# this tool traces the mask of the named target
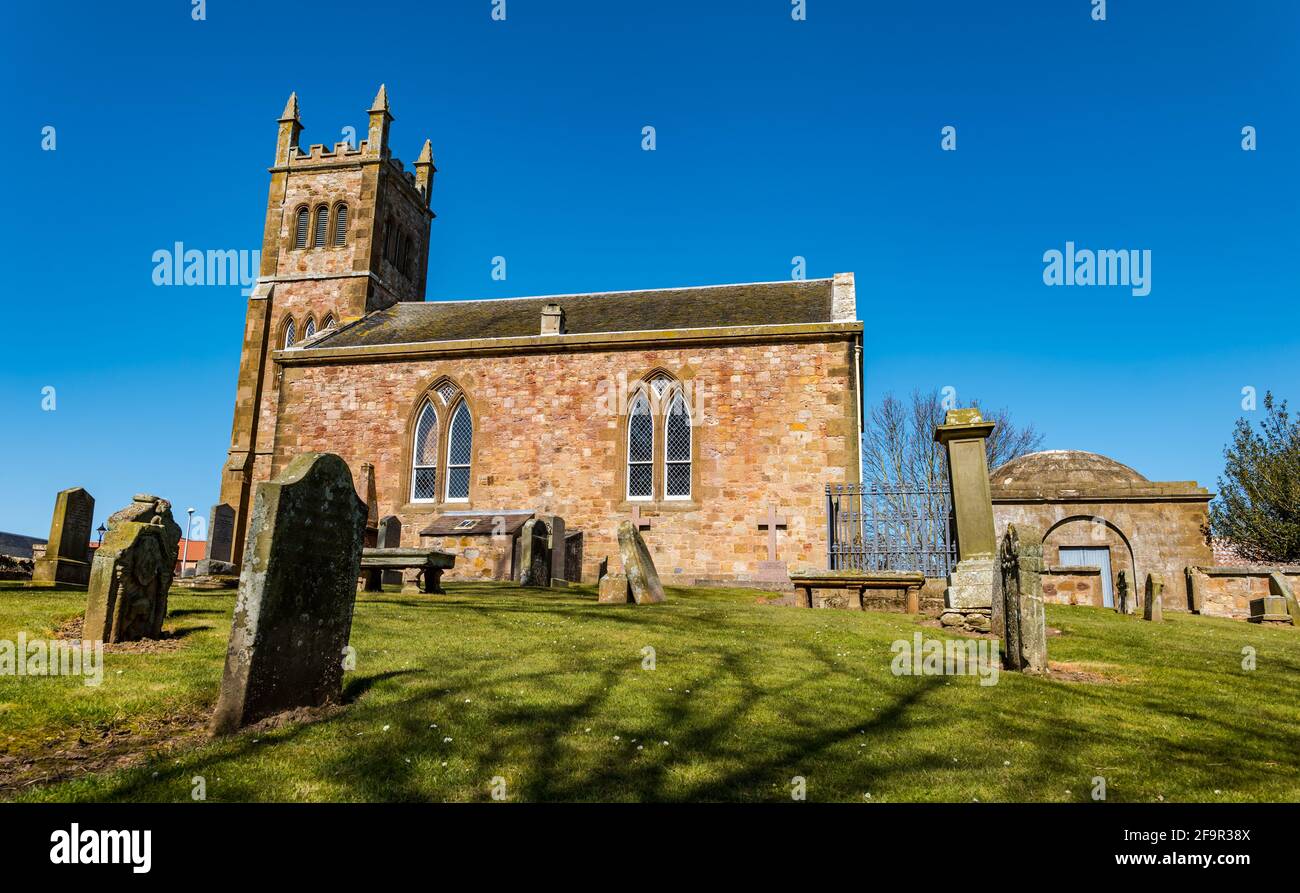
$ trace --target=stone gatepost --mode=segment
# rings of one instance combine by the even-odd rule
[[[1048,671],[1046,626],[1041,577],[1043,566],[1041,534],[1031,528],[1018,529],[1010,524],[1000,547],[1000,580],[999,593],[1002,599],[1003,655],[1004,665],[1009,670],[1040,674]]]
[[[985,443],[996,423],[984,421],[977,408],[948,410],[944,424],[936,426],[934,439],[946,448],[953,512],[955,517],[958,563],[950,575],[941,622],[947,626],[961,626],[981,632],[990,631],[992,623],[996,541]]]

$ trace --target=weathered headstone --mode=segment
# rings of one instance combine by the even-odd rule
[[[565,522],[562,517],[553,515],[548,518],[549,524],[549,540],[551,553],[548,584],[554,587],[562,587],[567,586],[567,557],[565,544],[566,536],[566,529]]]
[[[606,574],[601,576],[599,584],[598,604],[627,604],[635,602],[632,593],[626,574]]]
[[[597,580],[601,579],[608,573],[609,561],[608,556],[602,558],[598,565]]]
[[[1150,573],[1147,578],[1143,616],[1145,620],[1159,622],[1163,620],[1163,609],[1161,596],[1164,584],[1161,574]]]
[[[234,563],[232,554],[235,519],[234,509],[229,504],[219,503],[211,506],[208,528],[208,548],[206,558],[225,563]]]
[[[1269,574],[1269,594],[1263,598],[1253,599],[1249,602],[1250,613],[1248,618],[1249,622],[1300,626],[1300,611],[1289,583],[1282,573],[1275,571]]]
[[[778,559],[778,530],[788,529],[787,518],[778,514],[775,505],[768,505],[766,517],[758,522],[758,528],[767,530],[767,559],[758,561],[755,577],[758,582],[777,583],[789,586],[791,582],[787,563]]]
[[[1117,581],[1118,611],[1122,614],[1127,614],[1134,613],[1134,604],[1132,600],[1131,587],[1127,570],[1119,570],[1117,574]]]
[[[69,584],[86,587],[90,575],[89,550],[90,536],[93,523],[94,499],[85,489],[77,487],[58,492],[45,555],[35,561],[32,582],[39,585]]]
[[[548,528],[544,520],[533,518],[525,522],[520,533],[519,581],[521,585],[545,587],[550,585],[551,575],[551,548]]]
[[[357,496],[350,470],[341,458],[333,454],[307,453],[295,457],[277,479],[257,484],[221,687],[211,727],[214,734],[226,734],[271,715],[295,708],[321,705],[340,698],[344,651],[350,635],[366,517],[366,506]]]
[[[1030,673],[1045,673],[1048,669],[1045,614],[1041,578],[1043,567],[1041,538],[1036,530],[1009,525],[1001,543],[1000,554],[1004,664],[1008,669]]]
[[[635,602],[639,605],[658,603],[665,600],[664,590],[648,548],[637,527],[629,519],[621,522],[618,531],[619,548],[625,574]]]
[[[366,507],[367,511],[363,546],[370,548],[378,547],[378,526],[379,518],[374,466],[369,462],[361,464],[358,486],[358,493]]]
[[[107,530],[93,558],[83,630],[85,640],[111,643],[160,638],[167,611],[167,596],[172,582],[181,530],[172,517],[170,503],[152,496],[141,494],[134,497],[133,504],[109,517]]]
[[[388,515],[379,520],[377,547],[386,549],[401,548],[402,524],[400,518],[394,515]],[[401,570],[384,570],[382,574],[381,582],[385,584],[402,584]]]

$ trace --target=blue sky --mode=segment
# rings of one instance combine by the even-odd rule
[[[278,115],[291,89],[300,96],[305,143],[335,143],[346,124],[364,132],[365,110],[382,81],[392,98],[394,153],[410,163],[427,135],[438,162],[428,296],[433,300],[788,279],[793,256],[805,256],[810,278],[854,270],[866,336],[867,396],[949,386],[1038,426],[1050,447],[1102,451],[1157,479],[1196,479],[1212,487],[1246,386],[1298,399],[1297,257],[1300,150],[1296,101],[1300,7],[1292,2],[1108,2],[1106,22],[1091,19],[1092,0],[807,2],[807,21],[793,21],[790,0],[647,0],[640,2],[507,0],[505,22],[491,20],[492,1],[268,4],[212,0],[197,22],[187,0],[142,3],[6,4],[0,19],[7,213],[0,217],[7,285],[0,391],[8,435],[0,439],[0,529],[44,536],[57,489],[83,485],[97,498],[97,523],[143,489],[204,513],[215,499],[229,435],[245,303],[238,287],[154,287],[152,254],[179,241],[196,249],[259,248]],[[1152,290],[1043,285],[1043,252],[1066,245],[1152,251]],[[941,127],[957,127],[957,151],[940,150]],[[657,128],[657,151],[641,151],[643,126]],[[507,257],[507,281],[491,279],[491,258]],[[1258,151],[1241,150],[1245,125],[1257,127]],[[56,150],[41,149],[44,126],[56,127]],[[56,410],[42,410],[44,387],[55,388]]]

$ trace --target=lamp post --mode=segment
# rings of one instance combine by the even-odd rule
[[[192,526],[193,516],[195,509],[191,507],[187,509],[187,523],[186,538],[183,559],[182,557],[181,577],[184,578],[185,567],[188,559],[188,551],[190,539],[192,535]]]
[[[102,522],[97,529],[98,536],[98,542],[101,546],[104,533],[106,532],[106,528]]]

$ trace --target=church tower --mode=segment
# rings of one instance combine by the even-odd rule
[[[240,563],[251,503],[252,483],[270,478],[271,446],[279,381],[274,352],[301,346],[328,330],[403,301],[422,301],[425,293],[434,167],[430,143],[427,139],[411,173],[392,155],[388,140],[392,116],[383,85],[369,108],[366,138],[357,145],[347,139],[328,149],[317,143],[304,151],[299,145],[302,124],[296,94],[291,95],[280,118],[263,236],[259,277],[249,298],[229,455],[223,471],[220,501],[234,517],[230,555],[212,554],[212,558]]]

